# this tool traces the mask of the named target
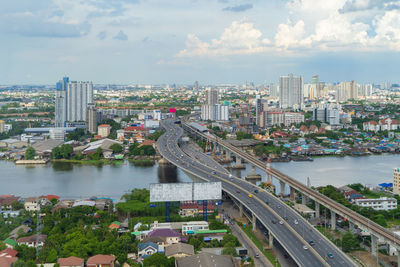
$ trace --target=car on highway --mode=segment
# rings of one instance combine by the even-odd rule
[[[278,222],[275,220],[271,220],[272,223],[275,224]]]
[[[281,220],[280,222],[279,220],[279,224],[283,225],[283,221]]]
[[[269,201],[267,200],[266,202],[265,200],[265,204],[269,205]]]
[[[240,194],[240,191],[236,191],[236,193]]]
[[[251,198],[253,197],[252,194],[249,194],[248,197]]]
[[[313,246],[315,245],[315,242],[312,240],[310,240],[309,243],[312,247]]]
[[[297,225],[298,224],[298,220],[296,220],[298,219],[294,220],[294,224]]]
[[[256,252],[255,258],[259,258],[259,254],[257,253]]]
[[[308,250],[308,247],[304,245],[303,248],[304,250]]]
[[[259,192],[256,188],[254,191],[254,193],[258,193]]]
[[[278,205],[277,208],[280,209],[281,207],[282,206]]]
[[[334,258],[333,254],[332,253],[328,253],[328,257],[332,259],[333,258]]]

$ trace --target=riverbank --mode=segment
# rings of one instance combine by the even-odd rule
[[[55,163],[59,162],[66,163],[80,164],[85,165],[119,165],[123,164],[123,160],[106,159],[92,160],[88,160],[82,159],[84,160],[65,159],[52,159],[51,162]]]
[[[144,167],[150,166],[154,166],[155,164],[155,160],[153,159],[128,159],[129,162],[136,166],[146,166]]]

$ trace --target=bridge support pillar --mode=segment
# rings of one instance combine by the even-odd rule
[[[303,194],[301,195],[302,199],[302,205],[306,205],[307,204],[307,200],[305,194]]]
[[[336,213],[331,210],[331,230],[336,230]]]
[[[271,231],[270,230],[268,236],[269,234],[269,248],[271,249],[273,246],[273,242],[274,238]]]
[[[349,227],[350,233],[351,231],[354,235],[355,227],[353,223],[349,221]]]
[[[229,150],[225,150],[225,157],[227,161],[231,161],[232,160],[230,151]]]
[[[239,217],[243,217],[243,206],[240,202],[239,205]]]
[[[320,204],[317,202],[315,202],[315,218],[319,218],[320,216]]]
[[[371,234],[371,253],[374,259],[375,258],[377,257],[378,249],[378,237],[374,236],[376,235]]]
[[[261,175],[257,174],[256,171],[256,167],[255,165],[251,165],[251,172],[244,178],[248,181],[254,184],[256,184],[257,181],[261,181]]]
[[[280,195],[283,197],[285,193],[285,183],[282,181],[280,181]]]
[[[292,187],[290,187],[290,200],[294,202],[295,200],[295,196],[296,192],[295,194],[295,189]]]
[[[255,231],[256,231],[256,217],[254,213],[252,215],[252,230]]]
[[[241,158],[237,155],[235,156],[236,160],[234,165],[232,165],[233,170],[234,169],[244,169],[246,168],[245,165],[242,164],[242,158]]]
[[[400,250],[398,247],[397,249],[397,254],[398,264],[400,264]]]

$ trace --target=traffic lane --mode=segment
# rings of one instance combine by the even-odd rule
[[[199,166],[195,166],[198,167],[200,167],[200,170],[197,170],[196,174],[200,176],[204,175],[203,172],[204,171],[200,171],[202,168],[207,169],[209,168],[204,168],[203,164]],[[174,147],[173,145],[173,151],[175,154],[179,154],[179,146],[178,148],[176,144]],[[304,261],[306,258],[306,256],[302,254],[301,255],[299,260]],[[282,228],[280,229],[276,229],[276,230],[279,236],[280,235],[282,234]],[[234,186],[228,183],[225,183],[225,188],[228,184],[231,188],[231,190],[234,190]],[[249,205],[252,204],[249,202],[242,198],[241,201],[243,201]],[[259,203],[252,203],[255,207],[257,207]],[[303,243],[300,240],[300,247],[302,248]],[[312,263],[310,262],[306,264],[309,266],[313,266],[315,265],[309,265]],[[183,164],[183,160],[179,160],[178,158],[178,163],[182,162]],[[276,217],[271,213],[269,217]],[[287,234],[285,231],[284,236],[288,236],[288,232]],[[252,201],[256,201],[253,199],[249,200]],[[291,240],[293,240],[293,237],[291,237]],[[315,266],[321,266],[319,264]],[[290,240],[285,240],[288,242]],[[210,178],[209,176],[208,174],[208,178]],[[261,211],[260,211],[261,213],[263,212]],[[285,243],[287,243],[286,242],[282,242]],[[317,261],[319,260],[317,259],[316,259]]]
[[[283,212],[287,214],[283,216],[287,217],[289,225],[293,227],[297,232],[305,238],[308,242],[312,240],[316,243],[320,243],[316,250],[322,257],[326,259],[330,262],[344,264],[348,263],[348,259],[340,252],[336,246],[322,239],[321,234],[315,230],[312,226],[300,219],[298,214],[284,204],[278,202],[278,200],[272,197],[267,196],[268,200],[272,203],[274,202],[277,206],[271,205],[275,210],[280,212],[277,207],[281,205]],[[333,260],[327,257],[328,253],[332,253],[334,256]],[[243,184],[247,189],[252,190],[251,186],[246,186],[249,184],[245,183]],[[295,224],[294,220],[295,222],[296,219],[299,223]]]

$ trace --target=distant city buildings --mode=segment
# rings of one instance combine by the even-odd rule
[[[214,89],[210,88],[206,90],[206,100],[204,105],[202,105],[201,110],[201,120],[222,121],[228,121],[229,119],[229,107],[228,105],[224,105],[218,104],[218,92]]]
[[[335,105],[336,106],[323,105],[322,107],[314,108],[313,113],[313,120],[318,121],[325,122],[323,123],[328,123],[331,125],[339,125],[340,123],[340,111],[339,107]]]
[[[291,74],[287,75],[289,76],[280,76],[280,83],[280,107],[286,109],[286,108],[297,109],[301,108],[302,104],[304,103],[303,80],[303,76],[296,77]]]
[[[65,127],[67,122],[86,122],[86,113],[87,107],[89,103],[93,103],[93,84],[90,82],[85,82],[69,81],[69,77],[65,77],[56,84],[56,89],[55,109],[56,113],[55,120],[55,127]]]
[[[86,130],[90,133],[96,133],[97,131],[97,123],[99,120],[99,118],[101,115],[97,110],[94,104],[89,104],[86,111]]]
[[[393,193],[396,194],[400,195],[400,168],[395,168],[393,172]]]
[[[98,126],[98,135],[103,138],[107,137],[110,133],[111,129],[111,126],[108,124],[103,124]]]
[[[0,133],[6,132],[5,131],[5,121],[1,120],[0,121]]]
[[[303,113],[295,112],[285,112],[281,110],[268,110],[270,111],[265,111],[263,112],[261,117],[260,118],[260,127],[265,128],[276,126],[280,126],[282,125],[289,126],[293,124],[298,124],[302,122],[304,122],[304,115]]]

